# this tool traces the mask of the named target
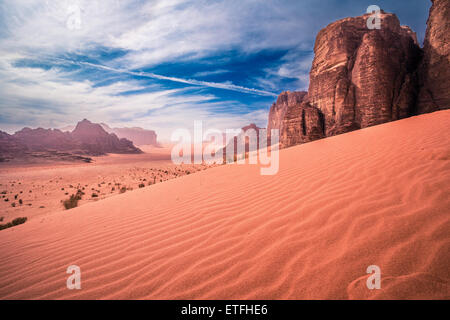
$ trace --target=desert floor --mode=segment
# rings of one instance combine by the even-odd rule
[[[280,168],[277,175],[262,176],[257,165],[224,165],[142,188],[135,188],[140,178],[152,176],[152,171],[124,171],[114,178],[105,173],[92,173],[90,183],[82,181],[78,168],[48,170],[45,185],[54,183],[60,199],[64,199],[64,191],[59,189],[71,183],[84,183],[95,188],[105,179],[104,196],[108,193],[108,183],[117,181],[132,186],[134,190],[98,201],[89,201],[76,209],[55,211],[15,227],[0,231],[0,298],[7,299],[271,299],[450,298],[450,110],[401,120],[305,144],[280,151]],[[82,290],[68,290],[66,286],[68,265],[77,265],[81,268]],[[369,290],[366,286],[368,265],[378,265],[381,269],[381,290]],[[50,205],[35,199],[32,206]],[[31,178],[14,178],[15,184]],[[26,171],[15,174],[26,176]]]
[[[206,165],[174,165],[170,159],[170,147],[159,148],[148,146],[140,146],[147,153],[135,155],[123,155],[117,154],[99,157],[92,157],[94,163],[53,161],[48,161],[40,163],[0,163],[0,221],[3,217],[2,223],[8,222],[18,217],[26,217],[30,219],[41,218],[49,213],[64,210],[63,201],[80,190],[85,193],[78,204],[80,206],[87,203],[98,201],[102,199],[145,186],[145,187],[211,167]]]

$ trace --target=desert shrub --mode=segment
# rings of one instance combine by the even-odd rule
[[[81,200],[82,193],[79,189],[76,194],[72,194],[69,198],[63,202],[63,204],[66,210],[77,207],[78,205],[78,201]]]
[[[1,223],[4,219],[4,217],[0,217],[0,221]]]
[[[72,194],[68,199],[63,202],[63,204],[66,210],[77,207],[79,199],[74,195]]]
[[[139,183],[139,188],[144,188],[145,186],[145,184],[141,183],[140,185]]]
[[[13,220],[14,221],[4,224],[0,224],[0,230],[6,229],[11,227],[25,223],[27,220],[27,218],[25,217],[20,217]],[[4,219],[0,220],[0,221],[4,221],[2,220]]]
[[[124,185],[122,188],[121,186],[120,193],[124,193],[128,190],[127,189]]]
[[[23,204],[23,200],[21,199],[19,199],[19,204],[22,205]]]
[[[12,207],[15,207],[16,205],[15,201],[14,203],[13,201],[11,204]]]
[[[91,197],[93,198],[97,198],[98,196],[98,194],[94,193],[92,193]]]

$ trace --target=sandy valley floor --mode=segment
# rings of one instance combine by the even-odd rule
[[[136,155],[121,155],[117,154],[93,158],[93,163],[80,163],[54,162],[42,164],[22,164],[18,165],[5,163],[0,164],[0,220],[3,216],[3,223],[18,217],[26,217],[30,219],[42,217],[49,213],[64,210],[63,201],[67,199],[79,189],[85,193],[78,205],[96,201],[122,193],[124,187],[127,192],[143,186],[147,187],[151,185],[206,169],[207,165],[185,165],[175,166],[170,159],[170,149],[144,146],[141,148],[148,153]]]

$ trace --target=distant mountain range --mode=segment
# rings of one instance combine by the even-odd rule
[[[157,135],[155,131],[151,130],[147,130],[142,128],[136,127],[126,128],[128,127],[120,128],[110,128],[106,123],[100,123],[100,124],[106,132],[116,134],[120,138],[125,138],[131,141],[136,145],[147,145],[158,146]]]
[[[119,139],[124,138],[133,142],[133,144],[138,146],[141,145],[146,145],[159,146],[157,139],[157,135],[155,131],[145,129],[138,127],[111,128],[106,123],[100,123],[100,125],[105,131],[109,133],[114,133]],[[68,131],[70,132],[74,130],[75,126],[67,126],[60,129],[62,131]]]
[[[134,146],[133,142],[124,138],[119,138],[116,134],[107,132],[100,124],[96,124],[84,119],[78,123],[72,132],[63,131],[58,129],[47,129],[39,128],[35,129],[25,128],[11,135],[5,132],[0,131],[0,161],[7,161],[12,159],[23,158],[28,156],[49,157],[49,155],[63,155],[66,157],[69,155],[78,155],[97,156],[104,155],[108,153],[129,154],[143,153],[140,149]]]

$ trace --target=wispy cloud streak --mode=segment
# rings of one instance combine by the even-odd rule
[[[130,75],[135,76],[144,77],[153,79],[170,81],[189,85],[198,86],[228,90],[244,93],[246,93],[264,96],[272,96],[276,97],[277,94],[265,90],[261,90],[253,88],[249,88],[237,85],[230,83],[221,83],[204,81],[193,79],[186,79],[175,77],[161,75],[149,72],[134,71],[125,69],[114,68],[103,65],[80,61],[76,61],[59,58],[54,58],[59,61],[81,66],[86,66],[107,71]]]

